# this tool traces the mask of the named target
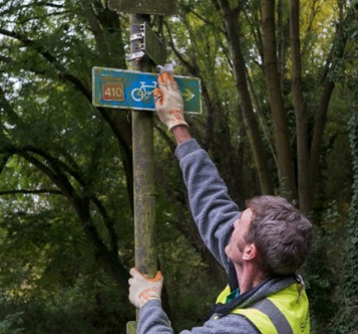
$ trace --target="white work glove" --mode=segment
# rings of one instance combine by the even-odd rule
[[[175,127],[175,126],[182,125],[188,126],[184,118],[184,106],[183,99],[177,84],[174,79],[173,74],[166,72],[162,72],[158,78],[158,82],[159,88],[155,89],[154,94],[154,98],[156,110],[159,117],[162,122],[167,126],[169,131]]]
[[[129,289],[129,299],[132,304],[139,309],[148,301],[152,299],[156,299],[161,300],[161,292],[163,284],[164,279],[160,271],[157,272],[155,278],[151,279],[139,272],[136,268],[132,268],[129,273],[133,277],[129,279],[130,288]]]

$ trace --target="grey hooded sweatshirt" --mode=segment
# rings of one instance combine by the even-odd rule
[[[229,241],[233,230],[234,221],[240,217],[239,208],[228,195],[227,189],[216,168],[206,152],[198,144],[193,138],[184,142],[178,146],[175,153],[179,161],[183,174],[184,181],[188,190],[191,212],[204,242],[208,248],[224,268],[233,282],[237,280],[224,250]],[[256,287],[248,291],[226,304],[218,304],[209,320],[200,327],[195,327],[190,330],[184,330],[179,334],[232,334],[255,334],[260,333],[254,324],[244,317],[230,312],[233,308],[245,308],[256,302],[289,286],[297,281],[297,277],[293,276],[273,277],[266,280]],[[167,316],[163,310],[160,300],[150,300],[139,310],[138,334],[165,334],[174,333]]]

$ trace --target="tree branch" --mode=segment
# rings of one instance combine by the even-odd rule
[[[246,6],[249,0],[241,0],[238,5],[237,8],[237,14],[239,14]]]
[[[30,21],[34,20],[38,20],[46,18],[59,16],[67,14],[69,15],[73,15],[73,11],[71,10],[63,10],[65,11],[57,12],[47,13],[44,15],[39,16],[35,16],[29,17],[24,20],[18,21],[20,25],[21,24],[22,25]]]
[[[212,22],[208,20],[204,17],[198,13],[196,11],[192,10],[192,6],[187,6],[183,5],[181,6],[187,10],[187,11],[191,13],[202,21],[206,24],[213,27],[217,30],[224,34],[225,34],[225,31],[221,28],[217,26]]]
[[[0,55],[0,61],[8,64],[9,63],[11,62],[11,58],[9,57],[7,57]]]
[[[75,203],[75,191],[70,182],[62,170],[71,175],[84,189],[88,189],[88,186],[80,174],[71,169],[65,164],[42,150],[29,146],[16,149],[17,148],[7,149],[15,153],[17,153],[31,163],[49,177],[61,190],[56,194],[61,193],[67,197],[70,202]],[[110,218],[105,208],[94,194],[89,194],[88,199],[94,203],[102,217],[105,224],[106,225],[111,243],[111,252],[116,254],[118,250],[117,239],[113,222]],[[47,161],[52,168],[47,167],[46,165],[26,152],[31,152],[39,155]]]
[[[315,192],[319,167],[319,160],[325,126],[326,126],[328,109],[329,105],[335,86],[335,81],[329,76],[337,70],[338,61],[344,57],[345,49],[347,41],[346,26],[350,21],[351,19],[355,20],[354,9],[353,7],[352,10],[348,12],[346,17],[337,28],[331,51],[328,56],[325,67],[325,71],[322,78],[324,84],[320,102],[317,109],[313,133],[313,136],[310,149],[309,162],[309,179],[311,200]]]
[[[76,171],[72,169],[67,165],[58,159],[54,157],[46,152],[35,147],[28,145],[30,146],[26,146],[19,148],[19,152],[31,152],[36,154],[47,160],[51,167],[57,172],[59,172],[60,168],[67,173],[73,177],[82,187],[86,187],[86,183],[82,176]],[[64,175],[63,173],[60,174]]]
[[[21,189],[23,190],[21,190],[16,190],[0,191],[0,196],[6,195],[21,194],[48,194],[63,195],[62,191],[50,189],[31,190]]]
[[[63,173],[59,173],[59,169],[57,168],[56,172],[52,170],[43,163],[25,151],[21,151],[23,152],[18,152],[20,156],[21,156],[32,164],[46,175],[55,183],[57,187],[59,187],[65,196],[72,202],[73,202],[75,194],[75,191],[71,184],[67,178]]]
[[[15,9],[16,10],[22,9],[35,6],[41,7],[40,6],[55,8],[65,8],[63,7],[65,6],[52,3],[46,2],[48,1],[45,1],[41,2],[33,2],[26,4],[14,7],[13,6],[9,8],[9,9],[2,12],[0,14],[3,18],[4,15],[12,15]]]
[[[59,61],[48,51],[34,41],[19,33],[12,31],[7,30],[3,28],[0,28],[0,34],[13,38],[19,41],[28,47],[34,50],[39,54],[46,60],[53,65],[56,70],[59,77],[66,80],[70,82],[90,101],[92,100],[92,96],[91,91],[87,89],[83,83],[76,77],[66,72],[66,71],[61,65]]]
[[[109,53],[108,47],[106,43],[105,44],[105,39],[101,28],[94,12],[92,6],[92,2],[94,1],[88,0],[81,0],[81,3],[88,22],[94,35],[97,47],[98,52],[102,54],[108,55]]]

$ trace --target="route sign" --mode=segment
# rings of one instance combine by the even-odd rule
[[[92,71],[92,97],[94,106],[124,109],[143,110],[147,110],[154,111],[155,109],[153,94],[155,88],[157,88],[157,82],[158,74],[123,70],[101,67],[94,67]],[[192,77],[174,76],[183,97],[185,113],[194,114],[202,114],[201,93],[201,88],[200,79]]]
[[[108,0],[108,5],[111,10],[115,10],[121,12],[137,13],[142,14],[165,15],[173,15],[177,14],[178,10],[178,0]]]

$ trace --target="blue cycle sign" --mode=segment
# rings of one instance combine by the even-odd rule
[[[93,95],[93,105],[101,107],[105,107],[138,110],[155,110],[153,93],[157,85],[157,80],[158,74],[122,70],[100,67],[94,67],[92,73]],[[184,103],[184,109],[186,113],[197,114],[201,114],[202,110],[201,99],[201,93],[200,80],[197,78],[178,76],[174,76],[177,82],[183,97]]]

